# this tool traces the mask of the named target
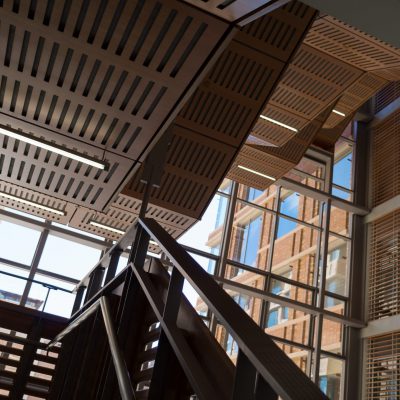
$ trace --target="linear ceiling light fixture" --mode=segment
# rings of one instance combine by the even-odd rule
[[[297,133],[299,131],[295,128],[278,121],[268,117],[264,115],[260,115],[260,119],[261,118],[267,121],[280,126],[287,129]]]
[[[10,194],[2,192],[0,192],[0,196],[12,200],[17,201],[24,204],[35,207],[39,209],[57,214],[62,216],[66,215],[65,212],[46,206],[43,205],[35,202],[24,199]]]
[[[274,181],[276,181],[276,178],[273,177],[259,172],[246,167],[241,165],[238,165],[238,168],[260,176],[268,179]]]
[[[119,229],[106,225],[102,224],[92,220],[92,221],[89,222],[90,225],[107,230],[108,230],[115,233],[120,234],[122,235],[126,233],[125,231]]]
[[[72,159],[103,170],[107,169],[107,163],[71,150],[68,150],[62,147],[49,142],[47,142],[8,127],[0,126],[0,134],[10,137],[41,148]]]
[[[347,116],[342,112],[339,111],[335,109],[333,109],[332,112],[343,117]]]

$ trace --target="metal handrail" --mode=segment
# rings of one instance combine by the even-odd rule
[[[19,279],[34,283],[40,284],[45,287],[52,290],[58,290],[63,291],[69,293],[73,293],[73,291],[50,284],[37,280],[25,277],[11,273],[3,271],[0,271],[0,275],[1,274],[9,276]]]
[[[179,272],[192,286],[238,344],[240,358],[246,357],[251,364],[275,393],[285,399],[299,400],[308,399],[327,399],[320,389],[301,371],[273,341],[241,308],[219,285],[155,220],[144,218],[139,220],[140,225],[152,239],[156,241],[162,250],[168,257]]]
[[[79,287],[84,286],[86,287],[91,276],[96,269],[100,268],[107,269],[110,263],[111,257],[114,252],[119,251],[124,251],[127,247],[131,245],[134,239],[136,232],[136,228],[137,230],[136,224],[133,224],[119,240],[111,247],[97,263],[80,281],[75,287],[74,290],[75,292]]]
[[[46,348],[47,351],[59,342],[69,333],[97,311],[100,308],[102,315],[110,349],[119,387],[120,393],[123,400],[131,400],[136,398],[134,392],[128,370],[121,351],[119,347],[116,333],[108,300],[105,296],[102,296],[84,312],[72,322],[49,343]]]

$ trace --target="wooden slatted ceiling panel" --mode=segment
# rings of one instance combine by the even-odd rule
[[[325,126],[327,122],[325,122],[324,127],[318,131],[317,135],[314,138],[312,144],[322,148],[330,152],[334,152],[334,148],[335,144],[346,128],[350,124],[354,117],[354,113],[348,115],[340,120],[337,120],[336,124],[333,128],[328,128]],[[331,121],[333,113],[328,117],[327,121]]]
[[[90,224],[91,221],[116,229],[123,231],[127,231],[138,219],[141,202],[120,195],[115,203],[111,205],[106,213],[99,213],[83,207],[79,207],[69,223],[70,226],[105,237],[111,240],[117,240],[123,235],[105,228],[100,227]],[[149,203],[146,215],[157,220],[172,237],[177,238],[187,229],[196,222],[196,220],[159,207]],[[124,208],[120,208],[122,203]]]
[[[386,44],[330,16],[326,16],[316,20],[312,28],[307,35],[305,39],[305,43],[323,52],[365,71],[372,71],[376,70],[400,67],[400,50]]]
[[[382,110],[391,103],[400,97],[400,81],[397,81],[389,83],[383,88],[378,92],[375,98],[375,114]]]
[[[92,170],[88,174],[84,168],[65,160],[57,161],[53,155],[49,162],[34,159],[37,150],[32,147],[27,155],[13,154],[17,146],[23,152],[22,145],[1,142],[7,147],[0,179],[28,187],[46,194],[99,210],[105,207],[135,163],[145,155],[153,138],[164,130],[167,119],[177,112],[188,88],[221,43],[221,39],[230,28],[227,24],[179,1],[129,1],[113,2],[77,0],[57,2],[52,0],[36,2],[8,1],[0,2],[0,40],[4,44],[0,49],[0,122],[45,138],[70,148],[83,149],[89,155],[107,159],[111,165],[112,176]],[[44,151],[38,157],[49,157]]]
[[[117,233],[91,225],[90,222],[92,220],[113,228],[125,231],[137,220],[141,206],[141,201],[137,199],[120,194],[116,199],[108,208],[107,212],[103,213],[83,207],[79,207],[70,203],[21,187],[0,181],[0,191],[19,198],[64,212],[65,216],[62,216],[50,211],[42,210],[32,205],[28,205],[13,199],[5,198],[0,195],[0,206],[12,208],[44,218],[48,220],[60,223],[102,236],[114,241],[118,239],[122,236]],[[156,220],[173,236],[177,238],[185,231],[197,221],[194,219],[149,203],[146,214],[147,216]]]
[[[277,7],[289,2],[289,0],[257,0],[253,1],[243,0],[184,0],[184,1],[226,20],[231,22],[235,22],[239,23],[239,21],[249,19],[255,12],[258,17],[264,14],[271,11]],[[297,4],[300,6],[301,2]]]
[[[366,101],[374,96],[374,94],[387,85],[388,81],[371,73],[364,73],[357,81],[346,90],[335,105],[335,109],[343,113],[347,116],[352,114],[358,110]],[[333,113],[332,113],[327,120],[324,127],[328,128],[332,128],[342,122],[343,116]]]
[[[254,144],[244,146],[238,155],[227,176],[229,178],[237,181],[243,184],[263,190],[272,184],[274,181],[270,179],[239,168],[239,166],[242,166],[276,179],[280,178],[299,163],[306,150],[314,139],[321,127],[330,111],[330,107],[319,115],[317,119],[310,123],[293,138],[281,147],[273,147]]]
[[[151,201],[159,206],[166,208],[173,208],[174,211],[196,218],[200,215],[205,206],[205,201],[210,198],[215,189],[216,177],[222,177],[225,173],[225,169],[230,162],[234,155],[234,148],[225,144],[175,125],[172,129],[173,135],[168,150],[166,162],[161,180],[160,187],[151,189]],[[143,166],[121,193],[127,196],[141,198],[145,187],[141,180]]]
[[[374,222],[371,227],[370,251],[369,272],[369,320],[373,320],[386,317],[392,315],[400,314],[400,272],[399,268],[400,256],[400,209]]]
[[[222,33],[224,25],[212,23],[194,10],[192,16],[177,2],[170,1],[164,5],[150,1],[144,3],[128,2],[118,22],[119,28],[109,26],[114,13],[118,11],[118,3],[108,5],[96,31],[91,34],[87,29],[101,17],[96,15],[103,2],[96,1],[88,3],[76,0],[69,5],[70,14],[63,17],[67,25],[58,22],[61,17],[57,15],[50,19],[48,26],[43,25],[42,18],[46,2],[39,2],[33,21],[26,19],[27,10],[20,10],[18,15],[6,9],[9,2],[5,2],[2,14],[1,34],[3,43],[7,43],[0,58],[8,70],[4,70],[5,100],[15,98],[15,112],[26,119],[77,138],[137,159],[140,154],[138,143],[131,142],[131,137],[138,137],[140,132],[157,129],[170,110],[169,104],[174,104],[193,77],[193,73],[209,52],[207,42],[217,40]],[[14,105],[4,104],[6,111],[13,112]],[[73,14],[81,9],[77,23]],[[19,86],[18,93],[13,92],[15,85]],[[128,39],[126,30],[133,32]],[[54,6],[53,13],[58,12]]]
[[[256,119],[269,97],[286,63],[293,54],[293,50],[313,19],[315,12],[309,7],[290,4],[254,22],[237,34],[212,68],[201,85],[195,91],[172,125],[172,143],[168,151],[166,167],[161,182],[161,189],[152,189],[151,200],[156,205],[196,218],[203,213],[210,198],[230,166],[236,153],[250,131]],[[140,182],[141,172],[140,170],[121,193],[127,196],[141,198],[145,186]],[[289,14],[286,25],[282,25],[283,16]],[[258,29],[252,29],[253,23]]]
[[[42,210],[34,206],[25,204],[16,200],[0,196],[0,206],[7,207],[14,209],[53,221],[64,224],[68,224],[77,207],[72,204],[28,189],[7,183],[3,181],[0,181],[0,191],[5,193],[22,199],[28,201],[39,204],[61,211],[65,213],[65,215],[59,215],[50,211]]]
[[[269,103],[278,107],[292,114],[312,120],[331,103],[349,86],[362,74],[362,71],[303,44],[294,58],[276,89]]]
[[[118,188],[118,184],[124,179],[125,175],[131,166],[131,160],[114,154],[109,154],[109,170],[101,170],[71,159],[9,137],[0,134],[0,178],[12,184],[16,184],[44,194],[52,195],[63,201],[68,201],[75,204],[86,205],[97,210],[101,210],[108,203],[111,193]],[[69,138],[64,138],[63,142],[69,144],[68,148],[78,150],[82,153],[93,154],[93,148],[83,143],[79,144]],[[19,127],[24,123],[18,121],[12,125]],[[0,120],[9,122],[13,121],[3,116]],[[101,155],[100,149],[94,148],[96,154]],[[32,126],[35,133],[40,132]],[[32,131],[24,130],[35,136]],[[40,131],[43,135],[47,133]]]
[[[400,194],[400,110],[397,110],[377,125],[372,127],[373,146],[372,147],[372,198],[373,206],[376,206]]]
[[[400,330],[389,334],[374,337],[367,339],[366,382],[365,396],[366,400],[396,399],[400,398],[400,387],[398,383],[399,379],[400,351]]]

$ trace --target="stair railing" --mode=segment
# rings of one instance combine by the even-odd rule
[[[139,219],[135,253],[130,265],[156,315],[160,322],[162,331],[167,337],[199,399],[208,399],[211,389],[207,387],[208,383],[202,379],[202,371],[196,370],[196,361],[192,356],[190,349],[176,325],[176,318],[179,310],[184,280],[188,281],[237,343],[239,348],[232,400],[257,399],[275,399],[279,396],[286,400],[306,400],[328,399],[316,384],[312,382],[274,342],[242,309],[208,273],[153,219]],[[159,298],[148,275],[143,268],[149,239],[156,241],[162,251],[171,261],[173,265],[167,296],[165,303]]]
[[[69,333],[76,328],[83,322],[95,313],[100,308],[103,319],[112,358],[117,378],[120,393],[122,400],[130,400],[135,399],[135,396],[128,370],[122,353],[119,347],[115,328],[108,300],[106,296],[103,296],[98,299],[88,308],[76,318],[61,332],[47,345],[46,349],[48,350],[59,342]]]

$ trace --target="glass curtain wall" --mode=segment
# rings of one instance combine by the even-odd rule
[[[6,301],[65,317],[70,317],[75,295],[73,291],[74,287],[99,260],[102,253],[111,243],[100,237],[70,228],[15,210],[4,207],[1,211],[0,218],[0,271],[0,300]]]
[[[282,179],[264,191],[225,181],[214,200],[218,205],[214,220],[206,213],[195,235],[196,241],[183,241],[187,245],[217,256],[208,260],[206,254],[202,253],[202,266],[219,281],[236,302],[263,328],[301,369],[318,382],[322,390],[332,399],[342,399],[344,370],[346,366],[346,326],[352,324],[347,313],[348,303],[348,285],[352,243],[352,214],[346,204],[351,204],[353,197],[353,154],[355,145],[350,124],[336,145],[333,157],[322,153],[319,159],[314,152],[305,156],[299,164]],[[192,291],[191,300],[232,360],[236,362],[238,347],[233,339],[209,312],[203,301]],[[203,231],[204,225],[208,225],[208,234]],[[247,293],[241,293],[245,287]]]
[[[340,399],[343,388],[343,378],[346,365],[346,329],[351,323],[348,313],[348,287],[352,242],[352,219],[351,208],[353,198],[354,156],[355,144],[351,124],[337,143],[333,155],[311,150],[286,176],[264,191],[239,184],[225,179],[202,218],[178,240],[199,264],[220,283],[239,306],[263,328],[301,369],[318,382],[322,390],[332,399]],[[68,238],[68,228],[26,215],[21,217],[35,219],[32,224],[10,222],[11,218],[2,218],[13,211],[5,209],[0,218],[0,232],[3,239],[0,245],[0,270],[7,274],[1,275],[0,296],[5,300],[66,316],[70,315],[74,297],[70,292],[78,281],[94,266],[102,254],[111,244],[103,239],[82,233]],[[233,339],[213,316],[192,287],[186,282],[183,291],[235,363],[238,349]],[[11,275],[18,275],[39,281],[27,283]],[[17,242],[25,245],[23,253],[15,247]],[[11,237],[24,238],[17,241],[9,241]],[[58,290],[49,290],[50,286],[58,286]],[[124,261],[118,270],[126,266]]]

